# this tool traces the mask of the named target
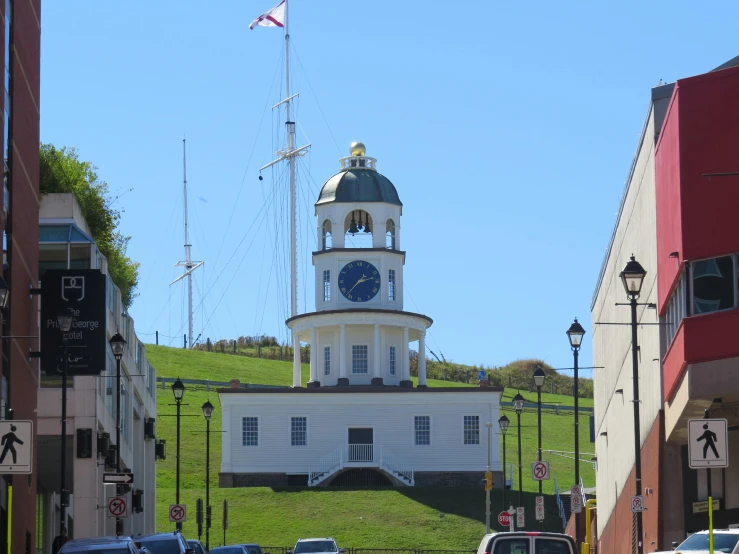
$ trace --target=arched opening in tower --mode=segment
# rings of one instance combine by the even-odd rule
[[[353,210],[346,216],[344,225],[345,233],[345,245],[349,248],[371,248],[373,245],[373,233],[374,225],[371,217],[369,213],[363,210]]]

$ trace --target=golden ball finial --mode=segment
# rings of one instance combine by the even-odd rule
[[[366,149],[365,145],[361,142],[352,142],[350,146],[350,154],[355,157],[360,156],[364,156],[366,153]]]

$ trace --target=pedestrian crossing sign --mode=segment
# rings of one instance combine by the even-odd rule
[[[701,468],[724,468],[729,466],[728,451],[728,428],[726,419],[690,419],[688,423],[688,435],[689,467],[694,469]]]
[[[33,446],[33,422],[17,420],[0,420],[0,474],[32,474]]]

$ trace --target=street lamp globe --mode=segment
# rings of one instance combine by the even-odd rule
[[[178,377],[177,380],[172,384],[171,388],[176,402],[179,404],[182,400],[184,396],[185,390],[184,384],[182,382]]]
[[[640,294],[644,279],[647,272],[636,260],[633,254],[628,262],[620,274],[626,293],[629,298],[638,298]]]
[[[541,388],[544,384],[546,377],[546,375],[541,366],[537,366],[537,367],[533,375],[534,382],[537,388]]]
[[[522,396],[519,391],[513,399],[514,407],[514,408],[517,414],[522,414],[520,413],[523,411],[524,405],[525,398]]]
[[[71,310],[61,310],[58,314],[57,318],[59,327],[62,332],[67,333],[71,330],[72,325],[73,321],[73,316]]]
[[[583,327],[579,323],[576,318],[566,333],[568,337],[572,349],[576,350],[580,348],[585,331]]]
[[[507,432],[508,427],[510,422],[508,417],[505,414],[500,417],[498,421],[500,429],[504,436]]]
[[[203,404],[202,409],[205,419],[209,421],[211,418],[214,410],[214,406],[208,401],[207,402]]]
[[[126,341],[120,333],[116,333],[108,340],[115,358],[119,361],[122,357],[123,353],[125,349]]]

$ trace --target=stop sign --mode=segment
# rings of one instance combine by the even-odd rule
[[[511,516],[507,511],[503,511],[499,513],[498,517],[498,521],[501,526],[506,527],[506,528],[510,526],[510,520]]]

